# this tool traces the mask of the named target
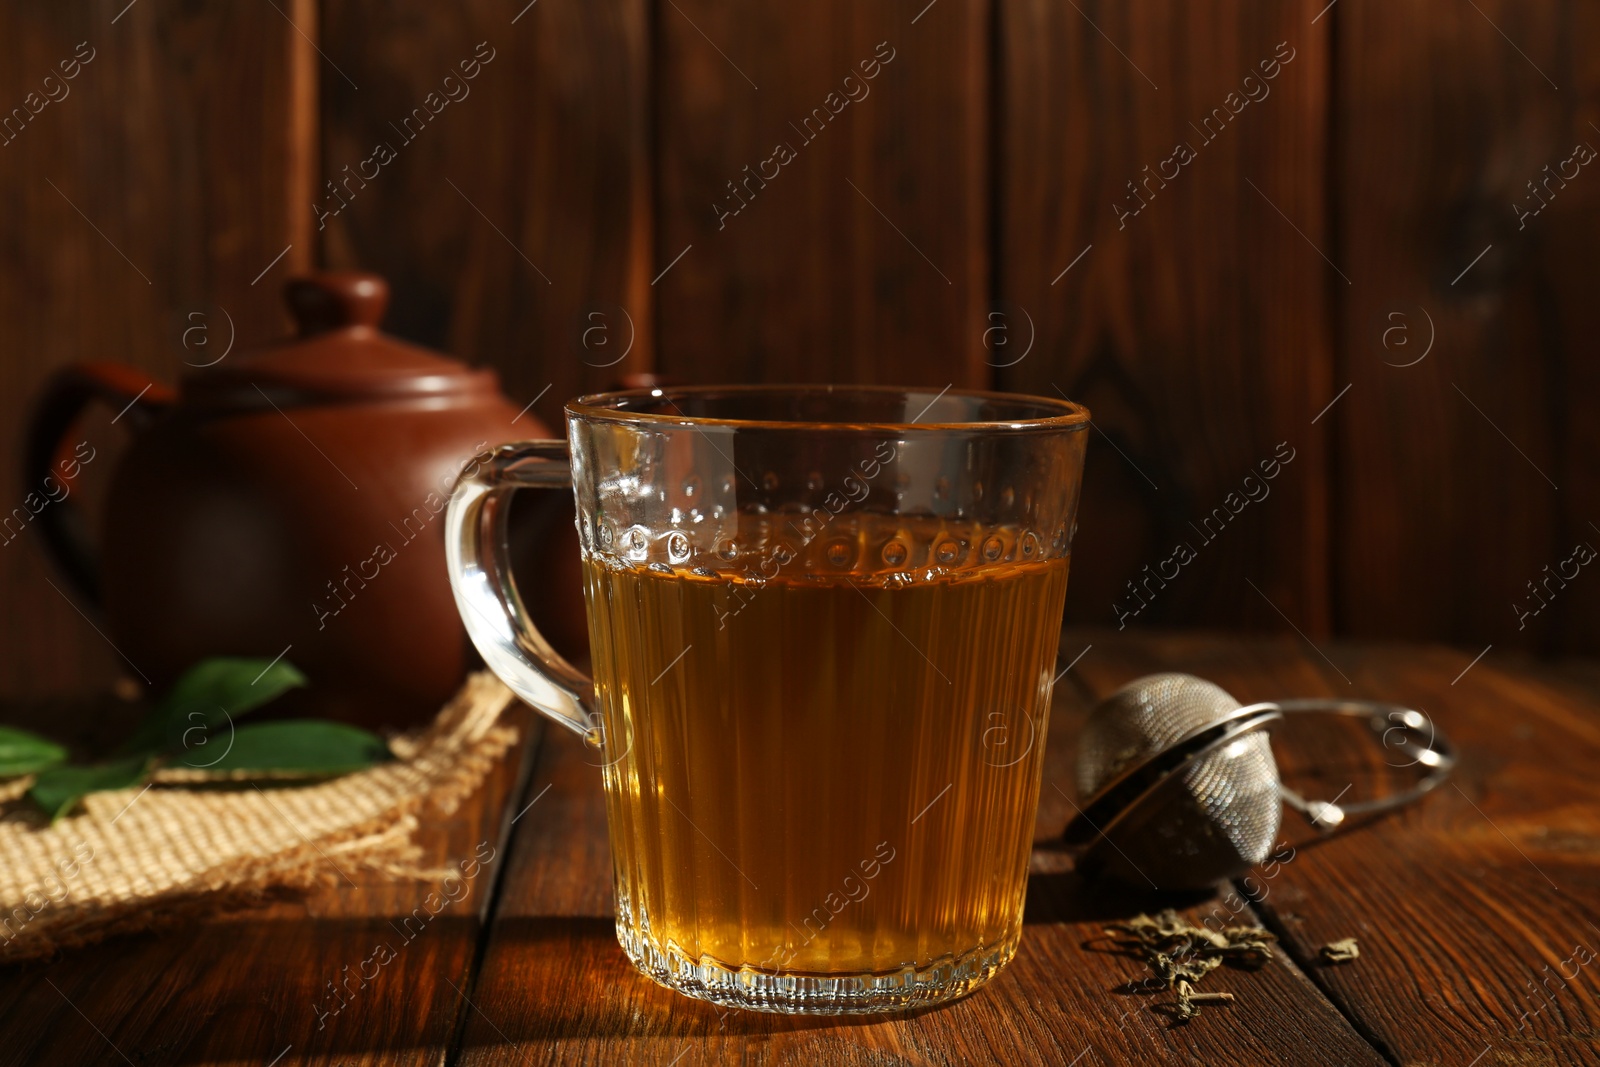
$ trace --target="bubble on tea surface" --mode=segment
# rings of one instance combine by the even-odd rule
[[[1022,556],[1027,559],[1031,559],[1040,553],[1042,546],[1038,537],[1033,531],[1026,531],[1020,541],[1020,548]]]
[[[602,520],[597,523],[597,539],[600,546],[603,550],[609,550],[612,546],[614,539],[614,533],[609,523]]]
[[[831,565],[837,567],[845,567],[850,561],[853,554],[852,548],[849,542],[841,539],[830,542],[825,551],[826,558]]]
[[[899,566],[904,563],[908,556],[908,550],[904,544],[897,540],[888,542],[882,550],[882,557],[885,563],[891,566]]]
[[[985,559],[991,562],[999,560],[1006,550],[1003,541],[997,536],[991,536],[983,542],[982,551]]]
[[[764,490],[771,492],[778,490],[780,482],[778,476],[774,471],[769,470],[764,472],[761,478],[761,485]]]
[[[691,549],[689,538],[680,531],[675,531],[668,535],[666,542],[668,557],[672,562],[679,563],[686,561],[689,557]]]
[[[738,551],[738,547],[735,541],[728,538],[723,538],[716,546],[715,550],[717,555],[724,560],[730,561],[737,557]]]
[[[956,542],[947,539],[938,546],[936,552],[939,562],[947,565],[955,562],[959,556],[960,549]]]

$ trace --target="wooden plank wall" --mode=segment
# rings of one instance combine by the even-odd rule
[[[29,400],[51,369],[77,359],[124,359],[169,380],[190,360],[196,320],[220,344],[222,311],[240,348],[281,331],[275,291],[289,272],[317,265],[377,269],[393,281],[392,331],[499,369],[510,393],[556,424],[563,398],[645,370],[687,381],[833,380],[1000,387],[1072,395],[1096,412],[1068,617],[1077,622],[1208,626],[1448,640],[1464,647],[1592,652],[1600,647],[1600,577],[1545,581],[1584,539],[1600,547],[1595,427],[1582,411],[1600,389],[1589,346],[1600,179],[1568,162],[1580,141],[1600,148],[1595,14],[1582,6],[1218,0],[1186,5],[1035,0],[829,1],[806,8],[689,0],[473,0],[443,8],[411,0],[280,0],[260,6],[101,1],[0,12],[0,109],[25,108],[28,120],[0,137],[0,397],[0,494],[19,501],[18,439]],[[93,688],[117,675],[121,660],[59,590],[30,534],[0,549],[0,692],[25,696]],[[113,465],[120,431],[105,413],[84,427],[103,447],[80,496],[91,504]],[[83,42],[94,51],[61,98],[59,67]],[[382,144],[393,154],[374,179],[343,183]]]
[[[1346,268],[1356,282],[1340,318],[1339,384],[1351,383],[1338,423],[1341,438],[1334,486],[1340,587],[1335,616],[1342,628],[1371,636],[1434,636],[1460,644],[1594,653],[1600,644],[1600,582],[1571,560],[1579,542],[1600,548],[1600,431],[1586,411],[1600,393],[1594,338],[1600,326],[1593,264],[1600,231],[1600,168],[1576,163],[1577,146],[1600,152],[1600,61],[1593,50],[1600,19],[1592,5],[1533,5],[1477,0],[1475,5],[1340,5],[1336,203]]]
[[[497,367],[508,394],[531,401],[549,426],[561,426],[560,407],[569,396],[605,388],[623,374],[651,369],[655,342],[651,242],[649,9],[644,0],[544,1],[530,7],[482,0],[442,7],[422,0],[377,4],[367,0],[322,0],[321,181],[334,180],[384,144],[396,155],[365,188],[359,188],[321,234],[324,261],[340,267],[375,270],[388,276],[394,289],[388,327],[410,339]],[[339,207],[320,185],[318,204]]]
[[[0,110],[15,123],[0,129],[0,398],[0,507],[7,513],[25,501],[20,471],[24,423],[32,400],[52,370],[78,360],[123,360],[171,382],[184,363],[209,363],[233,341],[236,348],[284,330],[277,290],[286,274],[314,264],[307,197],[316,117],[314,51],[297,28],[316,34],[314,0],[280,0],[274,5],[206,5],[98,0],[94,3],[0,6]],[[32,531],[0,547],[0,691],[12,696],[90,690],[128,669],[61,576],[50,568]],[[83,428],[96,453],[74,495],[92,507],[114,463],[122,428],[110,426],[115,411],[94,414]]]
[[[989,11],[987,3],[937,4],[913,24],[927,0],[866,4],[833,2],[806,7],[736,5],[712,0],[668,0],[657,13],[660,63],[656,102],[660,217],[655,249],[662,267],[686,248],[681,261],[658,282],[660,370],[682,380],[853,381],[980,386],[988,383],[980,341],[989,284]]]
[[[1179,7],[1156,3],[1078,7],[1040,0],[1013,0],[1002,12],[998,310],[1035,346],[1026,356],[1008,350],[994,359],[1007,388],[1081,399],[1095,414],[1069,618],[1134,625],[1186,622],[1283,628],[1283,616],[1315,636],[1328,626],[1326,425],[1311,423],[1327,398],[1331,364],[1330,287],[1342,283],[1313,246],[1325,246],[1328,29],[1299,6],[1217,2]]]

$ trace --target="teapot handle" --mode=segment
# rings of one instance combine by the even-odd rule
[[[23,464],[24,509],[31,513],[51,559],[76,589],[96,605],[101,601],[100,568],[80,511],[69,502],[71,483],[82,464],[93,458],[92,446],[87,460],[68,445],[69,434],[90,402],[99,401],[116,412],[113,423],[126,417],[137,432],[176,401],[173,389],[156,382],[139,369],[123,364],[96,362],[71,364],[57,371],[47,382],[32,411],[28,426]],[[36,512],[27,500],[40,499],[42,505]],[[52,482],[61,490],[59,496],[49,488]]]

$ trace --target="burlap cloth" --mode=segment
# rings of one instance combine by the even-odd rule
[[[23,795],[32,778],[6,783],[0,798],[0,963],[35,958],[124,931],[155,926],[265,899],[276,891],[303,889],[365,867],[419,876],[414,836],[420,814],[447,814],[475,790],[518,736],[514,728],[496,724],[513,695],[486,671],[473,675],[428,728],[390,740],[396,760],[332,780],[304,783],[258,781],[203,788],[174,787],[182,775],[164,773],[149,787],[89,794],[75,813],[51,825]]]

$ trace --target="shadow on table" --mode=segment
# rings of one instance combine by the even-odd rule
[[[824,1017],[748,1012],[692,1000],[663,988],[637,972],[618,946],[610,918],[503,917],[496,924],[495,937],[474,993],[475,1017],[468,1019],[464,1045],[642,1037],[691,1040],[853,1029],[925,1017],[938,1009],[928,1008],[882,1015]],[[1086,924],[1093,927],[1145,911],[1193,905],[1213,894],[1141,894],[1118,887],[1088,885],[1071,872],[1030,876],[1024,924]]]
[[[502,1033],[481,1019],[469,1020],[464,1044],[491,1043],[502,1037],[515,1043],[631,1036],[703,1038],[725,1035],[729,1037],[865,1026],[891,1018],[915,1017],[934,1009],[921,1009],[888,1016],[805,1016],[746,1011],[691,999],[654,983],[636,970],[620,948],[611,918],[524,917],[503,919],[497,924],[495,943],[486,959],[474,1000]]]
[[[467,1046],[638,1038],[708,1039],[806,1032],[825,1041],[830,1030],[842,1041],[877,1041],[860,1028],[926,1017],[936,1009],[857,1017],[787,1016],[723,1008],[677,995],[639,974],[620,950],[610,917],[500,917],[480,966],[471,960],[481,929],[473,917],[441,915],[410,938],[388,918],[253,919],[245,913],[182,930],[121,936],[48,961],[0,967],[0,1030],[25,1063],[99,1062],[113,1049],[139,1063],[269,1062],[289,1048],[284,1065],[308,1058],[370,1054],[386,1062],[431,1062],[456,1040]],[[1145,898],[1123,890],[1085,885],[1071,871],[1030,876],[1025,915],[1027,925],[1060,924],[1097,924],[1153,908],[1184,905],[1184,898]]]
[[[454,1038],[459,1018],[469,1010],[462,1003],[480,927],[474,917],[442,914],[422,928],[383,918],[252,919],[245,913],[160,932],[127,934],[63,954],[55,959],[0,967],[0,1033],[5,1033],[5,1063],[58,1064],[131,1062],[181,1064],[268,1063],[291,1047],[281,1064],[369,1051],[384,1063],[435,1062]]]
[[[1168,908],[1183,909],[1216,896],[1218,889],[1178,892],[1162,892],[1149,887],[1130,886],[1104,881],[1087,880],[1070,869],[1042,871],[1035,869],[1028,877],[1024,911],[1024,925],[1089,923],[1104,924]],[[1042,857],[1065,856],[1065,849],[1036,844],[1034,852],[1036,869]]]

